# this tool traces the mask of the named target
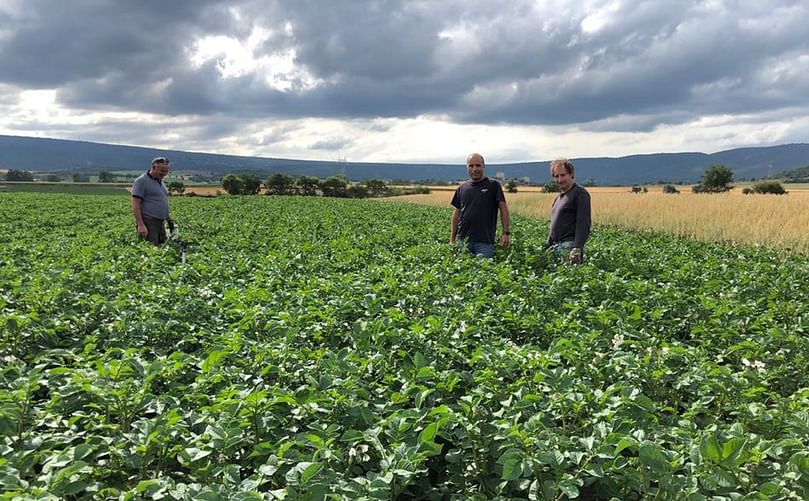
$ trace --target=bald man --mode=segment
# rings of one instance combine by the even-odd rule
[[[510,240],[510,215],[504,194],[500,183],[485,176],[485,161],[482,155],[473,152],[467,158],[466,167],[470,179],[457,187],[451,202],[454,209],[451,220],[451,229],[450,244],[460,244],[471,254],[493,259],[496,236],[497,214],[499,210],[502,226],[502,233],[498,242],[502,248],[508,247]]]

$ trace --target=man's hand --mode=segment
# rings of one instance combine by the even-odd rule
[[[139,236],[145,239],[147,238],[148,232],[146,227],[144,223],[140,222],[138,223],[137,224],[137,232]]]
[[[569,258],[569,262],[572,264],[581,264],[581,249],[579,248],[573,248],[570,253]]]
[[[501,234],[499,245],[504,248],[508,247],[510,243],[510,236],[508,233],[505,233]]]

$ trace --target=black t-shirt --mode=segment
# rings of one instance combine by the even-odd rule
[[[501,185],[497,182],[486,177],[477,182],[467,181],[458,187],[450,204],[460,210],[460,217],[457,238],[466,239],[473,241],[493,244],[495,240],[497,217],[500,202],[506,201]]]

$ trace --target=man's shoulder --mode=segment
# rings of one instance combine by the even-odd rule
[[[572,190],[572,194],[580,194],[589,197],[589,193],[584,187],[577,183],[573,186]]]

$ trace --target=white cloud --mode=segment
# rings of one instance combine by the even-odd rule
[[[798,36],[809,21],[809,4],[795,0],[764,0],[755,3],[732,0],[515,0],[509,3],[460,0],[441,2],[374,1],[296,2],[245,0],[205,0],[160,4],[105,1],[75,2],[4,0],[0,10],[0,132],[214,152],[308,159],[336,155],[355,161],[454,162],[476,149],[497,162],[529,161],[560,156],[613,156],[664,151],[716,151],[727,148],[806,140],[809,85],[809,38]],[[143,26],[160,26],[161,37]]]

